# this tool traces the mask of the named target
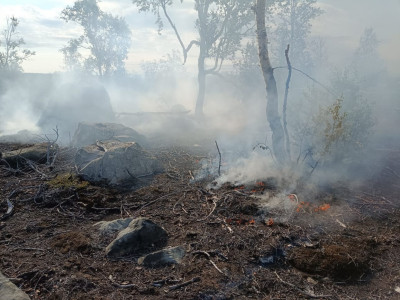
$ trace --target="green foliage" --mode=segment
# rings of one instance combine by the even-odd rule
[[[72,21],[82,26],[84,34],[77,38],[70,40],[67,46],[60,50],[64,54],[65,66],[71,70],[81,69],[102,76],[107,76],[117,72],[124,73],[124,62],[127,58],[128,51],[131,43],[131,33],[126,21],[122,18],[101,11],[96,0],[77,0],[72,7],[68,6],[61,12],[61,18],[67,22]],[[80,50],[89,50],[89,54],[85,58]]]
[[[12,17],[7,21],[7,25],[3,32],[3,38],[0,42],[0,47],[1,45],[4,51],[0,51],[0,69],[4,71],[21,71],[23,70],[21,65],[23,61],[27,60],[31,56],[35,55],[35,52],[27,49],[21,49],[21,46],[25,44],[24,39],[19,37],[17,30],[19,23],[18,18]]]
[[[325,108],[321,108],[319,113],[314,119],[315,127],[315,131],[314,136],[316,136],[320,139],[318,147],[319,149],[319,156],[323,157],[332,152],[335,146],[340,142],[345,142],[348,137],[347,131],[350,129],[346,127],[347,112],[343,112],[343,99],[337,99],[333,104]]]
[[[268,9],[268,14],[273,15],[273,18],[269,18],[270,22],[274,23],[273,38],[275,40],[274,45],[272,48],[279,65],[286,65],[285,58],[283,54],[288,44],[290,44],[290,55],[293,66],[301,69],[304,71],[310,71],[312,64],[310,53],[308,47],[308,40],[312,27],[311,22],[323,13],[323,10],[316,6],[317,0],[287,0],[283,1],[279,0],[272,3]]]

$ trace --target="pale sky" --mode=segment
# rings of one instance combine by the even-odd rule
[[[390,70],[397,73],[400,68],[400,7],[400,0],[318,0],[319,4],[326,12],[313,23],[312,35],[324,38],[327,46],[329,59],[334,63],[340,63],[343,58],[350,57],[357,46],[360,36],[365,28],[370,27],[374,28],[381,43],[379,51],[384,58]],[[63,58],[59,49],[66,45],[68,40],[80,34],[80,28],[72,23],[66,23],[60,19],[60,12],[68,5],[73,5],[74,0],[0,0],[0,29],[4,28],[7,17],[14,16],[20,20],[19,32],[26,42],[26,48],[36,51],[36,55],[22,65],[26,72],[38,72],[42,73],[62,71]],[[132,45],[126,67],[129,72],[140,70],[140,62],[161,58],[175,49],[180,50],[180,45],[165,21],[166,29],[162,34],[158,35],[153,14],[139,14],[130,0],[105,0],[100,2],[101,8],[106,12],[125,17],[132,31]],[[183,39],[187,44],[194,35],[194,21],[196,16],[193,9],[195,1],[185,0],[183,5],[177,0],[176,7],[171,13],[177,27],[182,29]],[[196,65],[195,51],[188,60],[188,66]]]

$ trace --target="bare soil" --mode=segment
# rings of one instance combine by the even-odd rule
[[[239,187],[227,184],[219,188],[209,188],[212,178],[194,182],[193,175],[208,152],[206,148],[170,146],[151,150],[163,162],[166,172],[151,179],[138,178],[135,189],[91,185],[74,176],[73,149],[61,149],[54,170],[48,170],[46,166],[22,167],[17,172],[4,165],[0,167],[0,216],[7,212],[7,199],[15,205],[14,213],[0,221],[0,270],[33,299],[253,299],[399,299],[400,275],[400,151],[394,148],[377,150],[384,151],[384,167],[375,170],[376,174],[354,188],[347,181],[319,190],[317,197],[307,200],[303,192],[297,199],[289,195],[287,201],[294,201],[290,211],[278,208],[260,213],[258,195],[272,195],[282,192],[272,179],[263,179],[251,185]],[[150,269],[138,265],[135,257],[113,260],[105,257],[104,250],[113,237],[99,235],[95,222],[128,217],[147,217],[165,228],[169,235],[168,246],[184,246],[187,252],[182,264]],[[18,149],[22,145],[0,145],[0,151]]]

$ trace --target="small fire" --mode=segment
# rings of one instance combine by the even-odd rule
[[[309,202],[303,201],[298,202],[298,198],[296,194],[289,194],[288,196],[291,201],[296,202],[297,202],[296,212],[301,212],[299,211],[307,212],[305,211],[313,212],[326,211],[331,207],[330,204],[326,203],[318,206],[316,206]]]
[[[247,225],[255,225],[255,223],[256,223],[254,219],[248,220],[240,218],[228,218],[224,221],[229,225]]]
[[[266,223],[267,226],[272,226],[274,223],[274,221],[271,217]]]
[[[244,185],[234,188],[234,190],[241,190],[245,189],[245,186]]]
[[[322,204],[324,205],[320,205],[318,208],[319,211],[325,211],[329,209],[330,208],[330,204]]]

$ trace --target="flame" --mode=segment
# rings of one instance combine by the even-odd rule
[[[261,187],[265,186],[264,182],[260,181],[261,182],[256,182],[256,185],[261,186],[263,186]]]
[[[234,190],[241,190],[245,189],[245,186],[244,185],[234,188]]]
[[[295,194],[291,194],[287,196],[293,201],[295,201],[296,199],[297,203],[296,212],[300,212],[301,210],[304,212],[306,212],[306,208],[309,212],[315,211],[313,212],[325,211],[329,209],[331,207],[330,204],[326,203],[322,205],[316,206],[309,202],[303,201],[298,202],[298,199],[296,195]]]
[[[330,208],[330,204],[324,204],[320,206],[319,205],[319,210],[325,211],[329,209]]]
[[[267,226],[272,226],[274,223],[274,221],[271,217],[266,223]]]
[[[242,225],[255,225],[255,223],[256,223],[254,219],[249,220],[243,219],[232,218],[228,218],[226,219],[225,220],[226,224],[231,225],[231,224]]]

